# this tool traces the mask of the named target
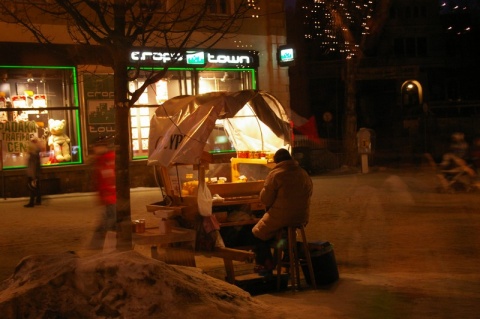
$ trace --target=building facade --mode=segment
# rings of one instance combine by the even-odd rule
[[[51,45],[42,45],[29,38],[19,27],[12,23],[0,22],[0,28],[7,31],[0,34],[0,89],[1,191],[2,197],[14,197],[25,196],[28,192],[25,181],[25,170],[28,142],[33,137],[39,138],[45,146],[41,155],[43,176],[42,181],[44,194],[93,191],[94,187],[91,178],[89,160],[91,146],[97,139],[115,135],[115,119],[113,71],[103,63],[110,56],[98,47],[79,46],[71,41],[64,25],[45,23],[44,27],[55,35],[56,43]],[[289,83],[287,70],[276,66],[276,48],[285,43],[285,25],[282,1],[268,1],[257,8],[256,17],[248,20],[236,34],[228,34],[212,48],[204,49],[196,48],[194,56],[186,51],[180,61],[171,67],[164,78],[148,88],[130,110],[130,177],[131,187],[157,186],[151,168],[147,166],[149,124],[156,107],[164,101],[175,96],[189,94],[199,94],[214,91],[236,91],[246,89],[257,89],[272,92],[288,109],[289,103]],[[161,69],[168,60],[168,52],[164,47],[133,48],[130,54],[130,63],[138,65],[144,59],[149,60],[149,67]],[[129,84],[130,88],[135,89],[142,84],[142,74]],[[228,10],[228,6],[219,5],[219,10]],[[212,11],[211,15],[227,13]]]
[[[480,113],[480,102],[478,72],[480,68],[478,57],[480,50],[480,9],[477,1],[392,0],[384,13],[385,22],[372,37],[375,43],[364,51],[354,75],[357,124],[357,128],[368,128],[375,132],[375,151],[373,159],[377,164],[419,163],[424,153],[430,153],[437,159],[448,149],[451,134],[458,131],[464,132],[469,144],[480,135],[478,124]],[[346,77],[347,73],[345,59],[336,59],[328,56],[318,42],[312,40],[301,43],[305,48],[306,63],[305,76],[308,80],[308,101],[311,113],[315,115],[320,136],[330,142],[326,144],[330,151],[336,153],[342,153],[341,142],[345,131]],[[290,82],[296,82],[296,77],[290,76]]]

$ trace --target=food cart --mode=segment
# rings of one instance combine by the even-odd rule
[[[273,155],[279,148],[291,148],[291,128],[288,117],[281,103],[273,96],[267,92],[250,90],[236,92],[216,92],[193,96],[181,96],[170,99],[158,107],[151,121],[149,139],[149,153],[148,164],[155,167],[154,171],[164,193],[163,201],[147,205],[147,210],[161,218],[163,225],[159,231],[168,233],[168,228],[173,230],[186,229],[196,231],[195,247],[196,251],[204,251],[224,259],[228,281],[233,282],[234,278],[232,260],[244,260],[253,259],[253,253],[242,248],[250,245],[251,228],[265,212],[265,208],[258,198],[268,171],[274,166]]]

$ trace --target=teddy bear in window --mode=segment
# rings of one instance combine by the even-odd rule
[[[62,120],[49,119],[49,129],[50,135],[48,139],[48,144],[50,149],[53,153],[54,161],[61,162],[70,161],[71,159],[70,148],[69,144],[71,139],[64,133],[66,121]]]

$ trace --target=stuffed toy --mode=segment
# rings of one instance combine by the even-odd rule
[[[49,119],[49,127],[50,135],[48,139],[48,144],[54,156],[53,161],[62,162],[69,161],[71,160],[70,147],[69,148],[70,139],[64,132],[66,120],[59,120]]]

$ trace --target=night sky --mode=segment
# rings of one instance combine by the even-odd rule
[[[480,34],[480,0],[439,0],[440,8],[440,14],[442,21],[444,27],[450,36],[474,36]]]
[[[439,0],[440,8],[440,13],[442,14],[446,14],[460,12],[464,10],[473,11],[479,12],[480,8],[480,0]]]

